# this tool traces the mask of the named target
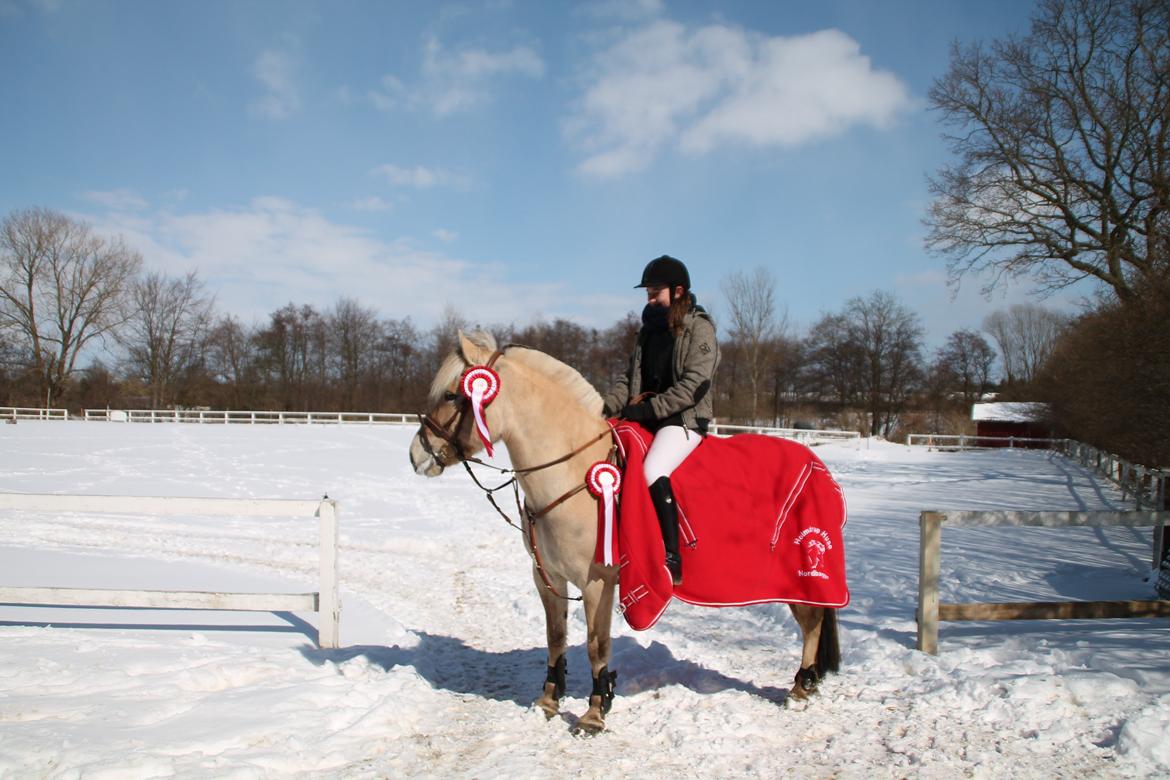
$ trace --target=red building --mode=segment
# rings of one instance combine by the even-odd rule
[[[976,436],[988,439],[1004,439],[1002,443],[983,440],[979,446],[1014,446],[1043,448],[1048,444],[1037,442],[1014,442],[1010,439],[1048,439],[1052,437],[1052,429],[1050,421],[1050,410],[1047,404],[1036,402],[997,402],[993,403],[975,403],[972,408],[972,419],[976,424]]]

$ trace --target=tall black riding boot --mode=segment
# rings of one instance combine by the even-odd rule
[[[679,551],[679,538],[678,515],[669,477],[664,476],[656,480],[648,489],[656,512],[663,538],[666,564],[672,576],[673,584],[678,586],[682,581],[681,557]]]

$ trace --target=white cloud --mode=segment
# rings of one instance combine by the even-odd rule
[[[421,166],[406,168],[391,164],[385,164],[374,169],[371,173],[385,179],[394,186],[422,189],[430,189],[438,187],[452,187],[460,189],[464,189],[470,186],[470,181],[465,177],[440,169],[432,169]]]
[[[439,240],[444,243],[454,243],[458,238],[458,233],[444,228],[440,228],[434,231],[433,230],[433,235]]]
[[[250,110],[254,115],[275,120],[286,119],[300,111],[301,105],[300,93],[296,78],[298,63],[297,57],[286,50],[269,49],[261,53],[254,64],[252,74],[266,90],[265,94],[250,103]]]
[[[612,178],[647,166],[662,148],[673,146],[688,154],[704,154],[723,144],[736,143],[758,146],[793,146],[840,133],[856,124],[884,128],[913,104],[907,87],[892,73],[875,70],[854,39],[835,29],[794,37],[768,37],[725,25],[712,25],[693,30],[664,18],[629,33],[597,54],[592,65],[591,81],[566,126],[566,133],[587,155],[578,170],[588,175]]]
[[[107,191],[89,191],[82,194],[82,198],[89,202],[114,211],[139,211],[147,208],[148,204],[137,192],[127,189],[116,189]]]
[[[430,37],[424,45],[419,84],[407,87],[396,75],[384,75],[378,88],[368,93],[371,103],[380,110],[389,111],[401,108],[426,108],[438,116],[445,116],[470,109],[491,99],[491,85],[497,80],[513,77],[540,79],[544,73],[544,62],[532,48],[517,46],[505,51],[493,52],[477,48],[448,50],[436,38]]]
[[[503,265],[473,262],[421,249],[408,239],[384,240],[363,229],[331,221],[319,212],[280,198],[257,198],[244,208],[179,214],[160,212],[144,216],[119,214],[89,219],[102,234],[119,234],[143,254],[147,266],[173,275],[195,269],[216,295],[221,311],[257,321],[290,301],[325,308],[343,296],[355,297],[377,308],[384,317],[409,317],[424,325],[437,321],[448,304],[472,321],[481,323],[511,322],[535,300],[567,301],[564,285],[522,283],[510,280]]]
[[[355,210],[371,212],[387,212],[393,210],[393,203],[386,201],[379,197],[375,196],[354,200],[350,205]]]
[[[631,22],[640,21],[662,15],[665,10],[664,0],[599,0],[595,2],[585,3],[577,7],[577,13],[600,20],[613,20],[623,22]]]

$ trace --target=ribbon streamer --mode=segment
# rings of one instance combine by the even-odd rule
[[[500,387],[500,379],[496,372],[485,366],[473,366],[464,373],[461,382],[462,393],[470,399],[476,429],[489,457],[494,455],[490,432],[487,425],[484,410],[498,395]]]
[[[597,562],[609,566],[616,565],[617,559],[616,498],[621,488],[621,473],[615,466],[605,461],[601,461],[592,465],[587,472],[586,483],[589,491],[599,502],[599,524]]]

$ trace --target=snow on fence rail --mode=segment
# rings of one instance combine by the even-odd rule
[[[319,591],[310,593],[254,593],[60,588],[52,587],[0,587],[0,603],[21,605],[88,606],[259,611],[318,612],[318,645],[323,648],[338,648],[340,609],[337,556],[339,530],[337,505],[334,500],[246,499],[62,495],[0,493],[0,510],[19,511],[256,517],[319,517]]]
[[[1078,512],[976,511],[923,511],[920,516],[919,593],[917,616],[917,649],[938,655],[938,625],[940,621],[975,621],[1170,617],[1170,600],[1134,601],[974,603],[940,603],[938,599],[941,532],[942,525],[958,526],[1036,526],[1051,527],[1082,526],[1103,527],[1108,526],[1163,527],[1170,518],[1170,512],[1138,511],[1127,512],[1107,511]],[[1155,543],[1155,557],[1161,552]]]
[[[67,409],[13,407],[0,407],[0,419],[13,420],[68,420],[69,415]]]
[[[165,423],[240,424],[361,424],[418,425],[417,415],[396,413],[253,411],[197,410],[133,410],[85,409],[84,416],[86,421]]]
[[[713,421],[709,429],[710,433],[717,435],[729,435],[733,433],[749,432],[795,440],[806,443],[813,442],[844,441],[860,440],[861,436],[857,431],[831,430],[821,430],[721,424]]]

